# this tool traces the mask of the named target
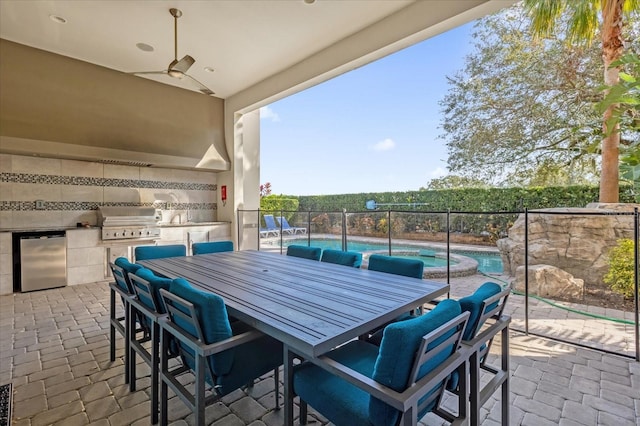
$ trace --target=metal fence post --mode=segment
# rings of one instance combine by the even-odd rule
[[[635,357],[636,361],[640,361],[640,330],[639,297],[639,274],[640,252],[639,242],[640,238],[640,229],[638,208],[634,207],[634,248],[635,246],[634,255],[634,288],[635,324]]]
[[[447,209],[446,220],[446,224],[447,232],[446,236],[447,258],[447,284],[450,285],[450,212],[451,214],[450,209]],[[450,297],[450,293],[449,291],[448,297]]]
[[[525,296],[525,334],[528,335],[529,333],[529,288],[528,265],[528,247],[529,249],[528,240],[528,208],[525,208],[524,211],[525,218],[524,233],[524,262]]]
[[[388,253],[390,257],[392,255],[391,242],[391,210],[388,210],[387,216],[388,236]]]

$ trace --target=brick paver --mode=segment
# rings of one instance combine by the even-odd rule
[[[90,425],[102,426],[131,425],[140,426],[149,424],[149,369],[143,364],[138,364],[137,392],[131,393],[124,383],[122,339],[118,336],[116,362],[109,361],[109,297],[106,282],[0,297],[0,383],[14,382],[14,425]],[[513,331],[511,335],[511,368],[510,425],[625,425],[640,426],[640,364],[630,359],[527,335]],[[256,382],[253,388],[234,392],[206,408],[207,424],[226,426],[275,426],[283,424],[283,411],[274,411],[273,375],[267,375]],[[551,334],[554,328],[562,332],[563,338],[572,337],[578,341],[584,333],[607,336],[606,342],[595,342],[603,347],[613,342],[624,354],[631,350],[633,333],[625,326],[561,311],[534,300],[531,315],[536,330]],[[193,425],[193,416],[179,399],[173,395],[169,402],[172,425]],[[496,392],[481,410],[482,425],[500,425],[500,393]],[[452,281],[452,298],[470,293],[489,277],[465,277]],[[523,298],[512,295],[508,307],[515,328],[523,327]],[[309,421],[324,426],[329,422],[310,408]],[[444,424],[437,416],[428,415],[420,422],[422,426]],[[621,314],[592,308],[591,313],[614,315]],[[492,348],[492,355],[500,353],[499,339]],[[498,356],[491,355],[490,362],[497,364]]]

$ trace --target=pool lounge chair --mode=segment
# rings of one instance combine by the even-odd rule
[[[295,234],[299,233],[301,234],[305,234],[307,233],[307,229],[303,227],[294,227],[290,226],[290,225],[285,217],[279,216],[278,219],[279,222],[282,226],[282,232],[285,232],[289,234]]]
[[[272,215],[264,214],[264,220],[267,228],[260,228],[260,237],[268,237],[271,235],[275,237],[280,236],[280,228],[276,225],[274,216]]]

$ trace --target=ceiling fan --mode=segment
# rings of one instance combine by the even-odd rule
[[[189,55],[186,55],[178,61],[178,35],[177,22],[178,18],[182,16],[181,10],[172,7],[169,11],[174,18],[174,58],[168,66],[166,70],[156,71],[134,72],[130,74],[137,75],[168,75],[174,78],[181,79],[186,78],[192,82],[202,94],[211,95],[215,93],[193,77],[187,74],[188,69],[195,63],[195,59]]]

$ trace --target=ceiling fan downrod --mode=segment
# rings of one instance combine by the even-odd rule
[[[168,69],[168,74],[172,77],[176,78],[181,79],[183,75],[183,72],[172,68],[178,63],[177,55],[178,56],[177,52],[178,48],[178,31],[177,22],[178,18],[182,16],[181,10],[174,8],[170,8],[170,13],[174,18],[174,59],[170,65]]]

